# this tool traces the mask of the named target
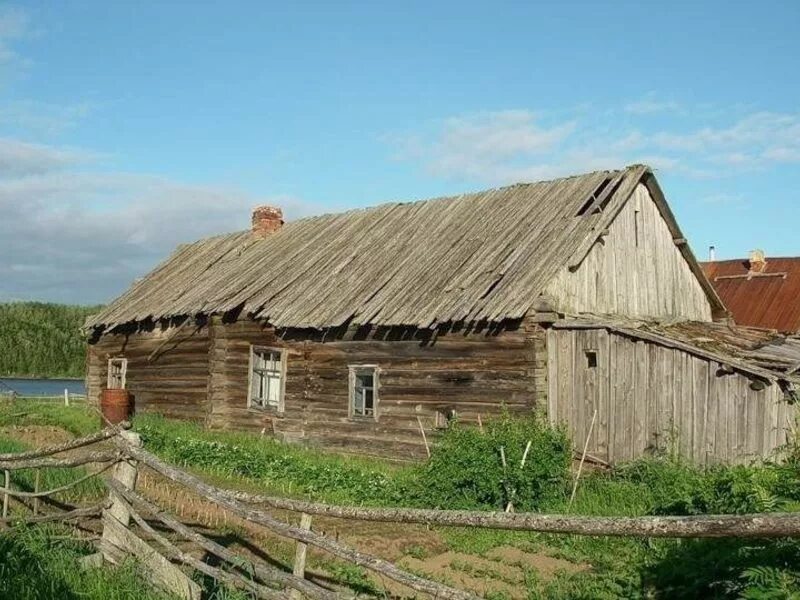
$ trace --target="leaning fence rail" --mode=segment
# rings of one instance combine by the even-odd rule
[[[312,530],[312,516],[405,524],[414,523],[439,526],[469,527],[594,536],[695,537],[800,537],[800,512],[735,515],[600,517],[523,513],[340,506],[222,489],[167,463],[143,449],[137,435],[128,431],[127,423],[52,447],[11,454],[0,454],[0,470],[5,476],[0,492],[3,497],[2,525],[72,520],[101,517],[103,532],[100,539],[98,559],[117,563],[132,554],[142,562],[157,584],[188,600],[200,599],[200,588],[172,563],[183,565],[260,598],[277,599],[305,597],[317,600],[332,600],[342,596],[305,577],[305,559],[308,546],[367,569],[419,593],[446,600],[476,599],[476,595],[404,570],[382,558],[365,553]],[[230,513],[295,542],[297,549],[293,572],[284,571],[260,558],[241,555],[200,533],[136,489],[137,475],[143,467],[163,478],[181,486]],[[99,504],[37,515],[39,499],[59,493],[99,475],[105,481],[109,497]],[[96,463],[100,468],[69,483],[41,491],[37,477],[34,491],[12,489],[12,473],[24,469],[69,468]],[[182,549],[175,538],[184,539],[219,559],[219,564],[210,565]],[[33,516],[8,515],[10,498],[22,502],[33,499]],[[277,509],[301,514],[300,527],[281,520],[269,512]],[[57,459],[53,455],[111,441],[101,449]]]

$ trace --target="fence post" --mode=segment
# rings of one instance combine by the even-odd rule
[[[124,501],[113,490],[109,490],[109,499],[112,505],[104,512],[103,519],[104,524],[101,545],[102,553],[106,560],[113,563],[117,554],[112,549],[121,545],[117,537],[105,523],[108,518],[113,518],[126,528],[130,526],[130,514]],[[138,470],[138,462],[128,457],[115,464],[113,468],[111,477],[127,490],[135,491]],[[129,444],[137,448],[143,446],[139,434],[128,431],[121,431],[117,434]]]
[[[40,490],[40,479],[41,469],[37,468],[35,472],[34,489],[34,493],[38,493]],[[34,495],[33,502],[33,515],[37,517],[39,510],[39,497]]]
[[[178,568],[139,537],[130,529],[131,515],[126,501],[113,490],[109,488],[109,499],[112,505],[102,513],[103,531],[99,546],[102,560],[117,564],[131,556],[138,559],[151,581],[175,596],[184,600],[201,600],[201,588]],[[126,490],[135,491],[138,472],[138,462],[128,456],[114,466],[111,477],[117,483]],[[131,447],[141,448],[142,444],[139,434],[128,431],[121,431],[117,434]],[[98,560],[95,554],[83,559],[89,564],[96,565],[103,562]]]
[[[64,405],[68,407],[70,405],[69,402],[69,392],[67,388],[65,388],[64,391]]]
[[[307,550],[307,544],[299,541],[297,542],[295,559],[293,569],[293,575],[300,578],[305,578],[305,569]],[[311,515],[306,513],[301,514],[300,528],[305,531],[310,531],[311,527],[312,519]],[[291,594],[292,598],[298,599],[303,597],[298,590],[292,590]]]
[[[6,491],[3,496],[2,518],[6,520],[8,513],[9,495],[7,491]],[[4,474],[4,487],[6,490],[10,490],[10,471],[5,469]]]

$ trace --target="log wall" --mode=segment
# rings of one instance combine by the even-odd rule
[[[607,234],[597,242],[575,272],[564,267],[548,287],[547,293],[552,296],[559,311],[570,313],[614,314],[654,319],[669,318],[682,318],[699,321],[712,321],[711,306],[705,292],[680,251],[646,186],[639,184],[628,202],[610,226]]]
[[[588,434],[594,410],[598,413],[589,444],[589,453],[610,462],[629,460],[658,451],[677,451],[697,464],[741,463],[768,456],[786,443],[788,430],[797,410],[785,401],[783,392],[775,383],[761,390],[750,389],[751,380],[739,373],[728,373],[722,364],[692,355],[686,352],[635,339],[603,329],[579,330],[550,329],[547,334],[549,378],[548,413],[552,423],[566,423],[576,446],[582,448]],[[596,352],[597,366],[590,367],[587,352]]]
[[[101,392],[106,387],[108,358],[127,358],[126,388],[134,395],[136,411],[157,411],[169,417],[200,421],[205,421],[209,366],[209,327],[192,324],[184,327],[158,328],[152,331],[121,334],[107,334],[88,347],[86,382],[88,401],[99,405]]]
[[[348,331],[323,340],[312,334],[282,332],[280,338],[273,329],[247,319],[226,325],[216,318],[210,328],[212,366],[209,383],[208,423],[210,427],[262,431],[284,439],[349,452],[409,459],[424,457],[425,449],[419,428],[421,422],[429,438],[435,437],[436,412],[454,408],[463,422],[499,413],[503,404],[514,412],[530,412],[546,391],[546,373],[543,330],[532,324],[496,333],[451,333],[427,338],[414,332]],[[283,414],[247,407],[249,353],[251,344],[284,348],[288,355]],[[374,364],[380,367],[378,419],[349,418],[349,365]]]

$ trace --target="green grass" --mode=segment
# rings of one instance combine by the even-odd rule
[[[378,461],[332,455],[315,450],[281,444],[272,439],[243,433],[209,432],[195,425],[143,414],[135,419],[135,428],[142,434],[146,448],[167,460],[199,473],[220,486],[289,495],[340,504],[434,506],[448,505],[446,494],[461,494],[454,503],[467,508],[486,508],[489,502],[501,509],[506,490],[497,480],[507,476],[494,458],[468,477],[459,479],[460,460],[472,453],[493,456],[486,448],[476,446],[474,434],[464,434],[451,444],[441,444],[455,459],[440,455],[424,466],[398,466]],[[533,552],[543,552],[592,567],[574,574],[561,573],[547,583],[533,572],[525,579],[529,598],[670,598],[674,597],[796,599],[800,583],[800,542],[780,540],[678,540],[572,536],[443,527],[439,532],[450,550],[481,555],[495,547],[509,545]],[[533,452],[540,473],[550,474],[548,487],[525,487],[535,498],[515,497],[516,506],[533,505],[543,512],[589,515],[620,515],[734,513],[798,509],[800,502],[800,461],[794,459],[782,465],[773,464],[699,469],[672,457],[650,458],[621,466],[608,473],[589,473],[582,478],[574,505],[568,507],[569,477],[558,476],[557,465],[561,462],[558,438],[543,433]],[[74,431],[96,426],[96,417],[32,405],[24,420],[62,424]],[[505,444],[511,457],[522,440],[539,433],[511,423],[491,444]],[[367,591],[362,572],[344,570],[338,575]],[[423,493],[435,475],[449,479],[428,496]],[[465,479],[487,478],[464,496]],[[324,567],[334,571],[340,567],[333,563]],[[410,546],[409,555],[420,553]],[[516,481],[526,482],[521,474]]]
[[[81,482],[69,489],[56,493],[48,498],[61,503],[76,504],[91,501],[97,501],[106,494],[105,486],[95,477]],[[46,468],[40,469],[40,491],[57,488],[73,482],[87,474],[87,470],[82,467],[72,468]],[[23,469],[21,470],[11,471],[11,484],[16,489],[26,491],[33,491],[35,482],[35,469]],[[0,453],[22,452],[30,448],[16,440],[0,434]]]
[[[39,526],[12,530],[0,534],[0,598],[27,600],[172,600],[172,596],[157,592],[145,584],[146,578],[132,561],[117,568],[108,568],[84,570],[78,567],[78,559],[95,551],[91,545],[71,537],[71,529],[57,526]]]
[[[88,542],[75,538],[71,529],[58,525],[17,528],[0,534],[0,600],[176,600],[175,596],[159,590],[148,583],[150,578],[135,561],[131,560],[119,566],[84,569],[79,566],[80,559],[95,552],[94,546]],[[195,580],[201,586],[205,600],[247,600],[251,596],[218,584],[208,578],[196,576]]]
[[[26,425],[57,426],[76,436],[83,436],[100,429],[100,418],[98,414],[84,405],[74,405],[67,407],[58,402],[46,401],[38,401],[33,399],[19,398],[14,401],[0,400],[0,427]]]

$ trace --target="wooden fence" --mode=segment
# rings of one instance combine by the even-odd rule
[[[312,515],[354,520],[532,531],[563,534],[663,537],[800,537],[800,513],[620,518],[526,513],[347,507],[221,489],[163,461],[141,448],[139,437],[124,426],[105,429],[97,433],[56,446],[22,453],[0,454],[0,470],[4,472],[2,524],[6,527],[27,523],[100,519],[102,534],[97,545],[98,553],[84,560],[88,564],[117,563],[129,556],[135,556],[145,567],[157,585],[189,600],[200,599],[200,588],[176,565],[184,565],[226,584],[267,599],[311,598],[325,600],[345,597],[339,592],[327,589],[305,577],[305,563],[308,546],[377,573],[422,594],[448,600],[476,599],[474,594],[411,573],[386,560],[359,551],[313,530]],[[240,555],[193,529],[136,488],[141,469],[179,485],[240,518],[297,543],[292,574],[264,561]],[[33,492],[15,488],[12,473],[24,469],[70,468],[91,465],[91,471],[68,484],[40,492],[37,475]],[[39,502],[94,477],[103,477],[109,496],[97,505],[59,507],[59,503],[48,504],[45,512]],[[220,566],[212,566],[181,549],[177,540],[187,541],[219,559]],[[270,508],[301,513],[299,527],[278,519]],[[98,449],[77,454],[73,451],[99,445]],[[70,456],[54,458],[68,451]]]

